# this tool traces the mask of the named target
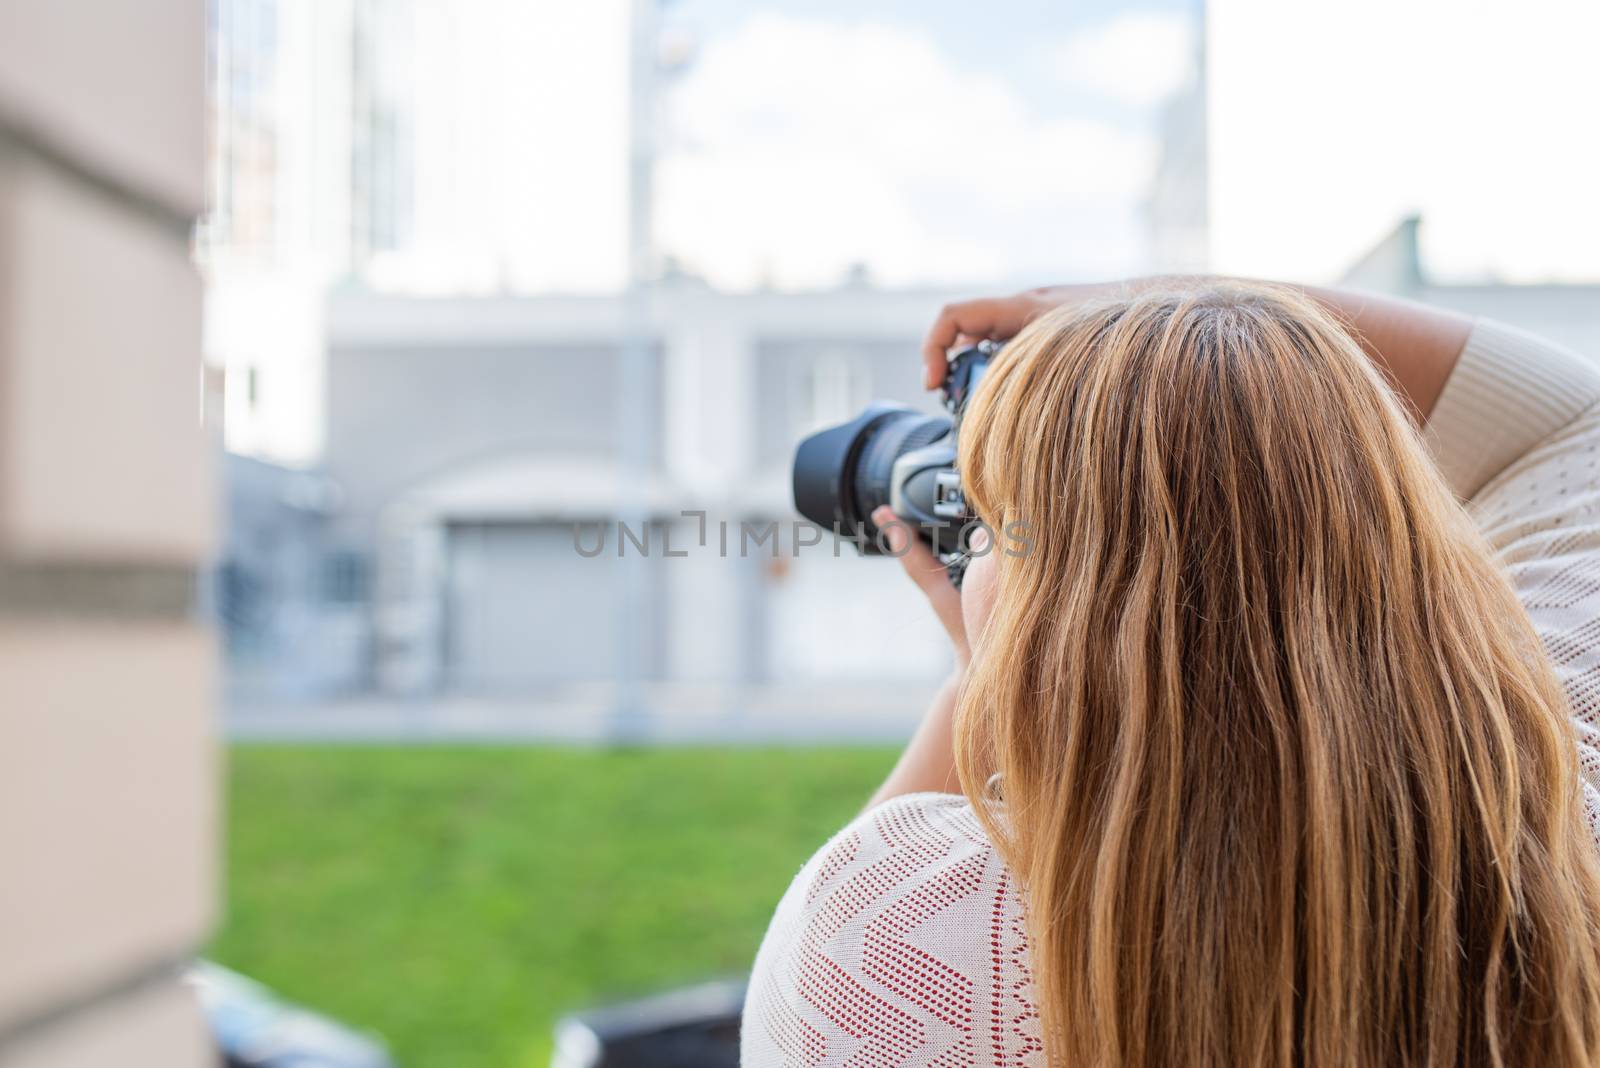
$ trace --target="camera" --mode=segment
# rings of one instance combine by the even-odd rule
[[[952,356],[942,394],[946,414],[927,414],[896,403],[876,401],[847,423],[818,431],[799,442],[792,467],[795,506],[802,516],[854,543],[863,555],[881,555],[885,550],[870,514],[884,503],[932,548],[949,570],[952,581],[959,586],[966,559],[966,541],[976,520],[967,505],[956,466],[958,428],[970,400],[999,345],[984,341]]]

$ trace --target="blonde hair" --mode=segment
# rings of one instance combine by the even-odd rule
[[[1228,285],[1142,295],[1054,312],[1033,324],[998,355],[963,427],[959,463],[971,501],[994,530],[1025,522],[1032,551],[997,557],[997,597],[956,716],[957,759],[964,788],[1025,891],[1035,981],[1051,1062],[1066,1065],[1580,1065],[1600,1060],[1600,880],[1584,824],[1565,702],[1509,585],[1428,458],[1393,393],[1350,336],[1306,298],[1271,287]],[[1000,801],[984,788],[998,772]]]

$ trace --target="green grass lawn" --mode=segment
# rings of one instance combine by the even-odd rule
[[[888,749],[672,749],[611,752],[552,748],[238,746],[230,755],[226,915],[210,955],[296,1000],[385,1037],[403,1068],[544,1068],[554,1018],[572,1008],[747,968],[777,899],[804,859],[856,811],[895,757]]]

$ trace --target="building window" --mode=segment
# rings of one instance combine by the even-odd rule
[[[364,602],[367,596],[367,574],[366,561],[360,553],[352,550],[332,550],[323,557],[321,601],[332,604],[354,604]]]
[[[826,351],[820,353],[805,366],[805,378],[800,390],[795,415],[799,432],[806,433],[853,418],[867,403],[870,391],[870,381],[866,369],[844,352]]]

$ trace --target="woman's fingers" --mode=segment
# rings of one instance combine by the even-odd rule
[[[871,518],[880,531],[891,555],[896,557],[916,584],[926,591],[935,586],[935,579],[943,579],[943,568],[926,543],[916,536],[911,525],[897,518],[889,506],[883,505],[874,511]]]
[[[937,388],[943,383],[947,370],[947,353],[963,336],[972,339],[998,338],[1003,340],[1015,332],[1014,322],[1025,313],[1017,298],[987,298],[948,304],[941,309],[926,337],[922,349],[925,366],[925,387],[931,389]]]
[[[985,340],[1006,341],[1017,335],[1036,316],[1095,288],[1057,286],[1037,288],[1007,297],[977,299],[947,304],[939,312],[923,343],[926,388],[933,389],[943,384],[948,368],[947,352],[954,346]]]
[[[958,345],[969,345],[981,341],[1010,341],[1038,314],[1053,304],[1052,289],[1032,289],[1009,297],[985,297],[976,301],[962,301],[942,307],[922,345],[923,382],[930,390],[941,388],[949,363],[948,351]]]

